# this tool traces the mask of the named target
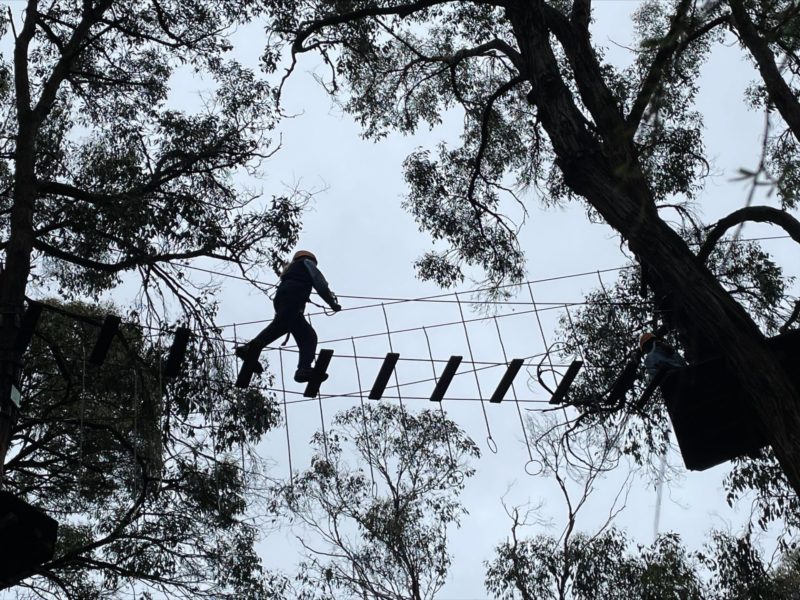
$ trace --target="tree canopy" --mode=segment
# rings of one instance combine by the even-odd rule
[[[139,326],[127,325],[116,338],[103,365],[98,366],[86,361],[105,307],[52,304],[45,311],[27,358],[23,379],[21,417],[12,435],[12,450],[5,465],[4,488],[43,509],[60,523],[56,554],[18,587],[40,597],[81,598],[117,597],[130,588],[162,592],[170,597],[261,598],[269,586],[253,544],[260,535],[259,521],[252,519],[263,486],[261,461],[248,448],[280,420],[274,399],[253,389],[237,395],[229,384],[230,368],[197,337],[188,346],[185,370],[174,382],[160,377],[164,348],[152,345]]]
[[[278,144],[270,139],[277,115],[272,88],[264,75],[242,65],[231,54],[230,32],[261,12],[252,1],[163,0],[46,2],[31,0],[10,5],[0,15],[0,35],[9,51],[0,58],[0,250],[4,252],[0,288],[0,470],[5,467],[4,485],[54,515],[62,524],[56,555],[29,584],[32,592],[83,598],[112,594],[133,584],[173,596],[258,596],[263,593],[262,573],[253,549],[257,529],[245,523],[249,482],[242,481],[241,463],[227,453],[246,449],[276,423],[277,413],[259,392],[237,394],[230,388],[223,341],[214,325],[216,306],[213,286],[194,282],[183,267],[192,259],[209,258],[231,265],[252,281],[257,270],[275,268],[297,240],[305,196],[293,193],[265,196],[258,178]],[[96,370],[79,353],[89,345],[101,309],[64,302],[94,300],[116,288],[123,280],[139,287],[138,305],[127,309],[123,333],[130,347],[115,350],[113,363]],[[193,329],[186,376],[170,383],[164,396],[158,366],[164,338],[180,323]],[[25,306],[43,300],[70,316],[56,322],[51,314],[39,324],[39,340],[26,355],[17,342]],[[175,97],[174,89],[190,78],[204,91],[189,101]],[[24,390],[19,414],[11,400],[12,384]]]
[[[643,292],[641,270],[634,262],[620,271],[617,280],[588,294],[586,305],[573,310],[561,318],[556,337],[560,354],[566,359],[580,358],[587,364],[570,388],[568,402],[576,408],[576,432],[586,428],[599,427],[615,437],[624,453],[652,471],[667,447],[671,426],[664,401],[658,392],[645,404],[639,403],[647,384],[643,368],[638,369],[629,387],[618,398],[610,399],[611,391],[630,361],[639,362],[637,342],[641,331],[655,330],[654,321],[662,323],[663,316],[656,309],[652,292]],[[717,278],[749,312],[766,333],[776,334],[792,322],[795,300],[786,289],[787,280],[778,264],[754,242],[742,242],[715,249],[709,259],[709,266]],[[788,485],[772,452],[766,449],[755,456],[743,456],[735,461],[725,481],[728,502],[732,504],[751,493],[755,493],[758,520],[763,527],[781,518],[791,532],[799,526],[797,498]],[[669,339],[681,354],[685,351],[678,336],[672,335]]]
[[[719,355],[763,422],[780,466],[796,494],[800,489],[800,446],[794,433],[800,426],[798,394],[767,345],[756,318],[710,270],[704,258],[729,228],[751,219],[781,226],[797,240],[798,222],[790,213],[800,103],[792,90],[797,66],[797,8],[793,2],[732,0],[644,2],[633,16],[638,36],[630,65],[620,68],[605,60],[603,47],[592,37],[592,0],[366,0],[333,3],[320,0],[287,0],[271,3],[268,12],[297,59],[303,53],[320,52],[330,68],[326,87],[362,125],[365,136],[378,138],[390,131],[412,131],[424,124],[436,124],[447,110],[457,109],[465,116],[460,145],[421,149],[406,160],[407,206],[424,229],[450,245],[446,253],[425,255],[419,263],[421,274],[445,284],[460,280],[463,264],[480,265],[492,281],[521,278],[524,253],[515,236],[518,222],[505,215],[515,205],[524,216],[529,198],[520,192],[531,189],[546,203],[582,200],[594,218],[600,218],[617,231],[642,266],[660,310],[665,311],[688,353],[696,357]],[[752,142],[765,148],[764,165],[779,151],[784,155],[769,170],[781,181],[783,206],[746,206],[715,224],[704,225],[691,211],[690,202],[700,202],[709,162],[704,148],[702,116],[693,105],[702,84],[699,71],[715,45],[733,39],[756,68],[757,78],[748,99],[771,118],[767,135]],[[708,243],[698,250],[693,244],[695,234]],[[670,220],[676,209],[681,218],[676,228]]]
[[[761,519],[784,517],[795,510],[800,483],[800,396],[764,342],[777,328],[796,327],[798,311],[787,294],[787,278],[759,248],[744,244],[719,252],[724,235],[745,221],[772,222],[800,242],[800,225],[790,212],[796,207],[800,114],[796,90],[799,10],[788,0],[645,1],[634,16],[638,39],[630,66],[611,65],[592,33],[592,0],[223,0],[170,0],[55,2],[30,1],[4,15],[1,32],[14,51],[0,60],[0,214],[0,247],[6,253],[0,293],[0,452],[11,488],[61,518],[64,532],[55,558],[28,584],[32,593],[95,598],[134,585],[172,595],[262,597],[271,589],[252,550],[257,530],[246,521],[248,484],[231,451],[259,439],[277,420],[271,403],[258,394],[233,395],[213,323],[214,298],[188,281],[181,264],[203,256],[232,264],[248,276],[250,267],[275,266],[297,239],[303,197],[262,197],[234,181],[257,173],[276,146],[269,143],[280,91],[230,57],[227,33],[236,25],[263,15],[271,34],[261,61],[269,74],[276,69],[283,43],[291,44],[290,74],[302,53],[319,52],[330,70],[325,86],[373,139],[437,124],[453,109],[465,116],[460,144],[421,148],[406,159],[407,210],[447,251],[426,254],[417,262],[421,275],[446,286],[460,280],[469,266],[479,266],[493,283],[522,280],[526,254],[517,237],[533,197],[547,205],[578,201],[620,233],[639,269],[612,291],[624,299],[645,285],[654,310],[619,316],[608,302],[597,302],[565,337],[591,355],[601,374],[577,382],[576,395],[594,399],[615,371],[635,329],[657,314],[669,315],[670,334],[689,357],[720,355],[768,430],[773,450],[736,468],[727,483],[731,497],[753,487],[761,493]],[[457,499],[478,449],[455,425],[433,413],[412,414],[383,404],[339,415],[333,430],[316,436],[313,465],[280,491],[278,507],[316,532],[323,546],[309,546],[300,582],[307,597],[433,597],[442,586],[449,566],[445,533],[464,513]],[[702,199],[709,167],[702,116],[695,108],[701,68],[715,46],[733,38],[759,74],[746,99],[768,117],[761,168],[747,177],[775,185],[781,206],[746,206],[715,223],[704,223],[691,208]],[[496,594],[552,590],[552,568],[573,570],[554,584],[563,597],[567,582],[588,594],[677,567],[688,590],[698,586],[687,554],[669,537],[640,558],[627,555],[627,540],[611,532],[563,546],[544,536],[524,545],[504,546],[490,576]],[[130,271],[139,277],[144,314],[166,325],[164,306],[177,302],[195,333],[187,376],[171,384],[165,397],[158,375],[159,346],[133,325],[122,331],[130,347],[117,349],[105,370],[86,369],[81,350],[100,313],[85,306],[51,303],[70,318],[45,322],[28,357],[14,345],[26,297],[57,291],[60,301],[109,292]],[[619,411],[587,414],[597,433],[626,417],[622,448],[635,456],[658,449],[664,438],[664,411],[639,414],[624,402]],[[169,87],[185,73],[204,78],[212,89],[193,110],[173,103]],[[745,548],[728,544],[718,556],[721,573],[764,574]],[[537,572],[530,581],[504,570],[522,555]],[[6,410],[12,384],[25,384],[20,417]],[[372,471],[348,465],[343,447],[351,445]],[[585,578],[602,558],[615,580]],[[736,575],[720,588],[728,595],[747,594]]]
[[[611,529],[595,535],[579,534],[571,538],[565,549],[554,537],[543,535],[522,539],[514,535],[511,540],[498,545],[494,559],[487,564],[486,588],[499,600],[523,599],[588,600],[639,598],[679,598],[687,600],[745,598],[756,600],[794,600],[797,596],[796,580],[800,572],[800,565],[794,552],[784,554],[775,566],[767,563],[749,535],[738,537],[715,531],[702,551],[688,552],[679,537],[673,534],[662,535],[650,546],[635,546],[618,530]]]
[[[64,294],[97,294],[116,285],[122,272],[139,271],[143,285],[175,295],[189,309],[200,311],[202,296],[185,289],[179,262],[196,257],[211,257],[246,268],[254,264],[277,265],[296,240],[301,204],[297,198],[275,197],[269,202],[255,202],[262,194],[233,180],[236,174],[256,174],[274,148],[269,138],[276,116],[269,83],[231,57],[230,29],[252,17],[255,10],[248,1],[113,2],[108,1],[78,3],[28,3],[24,11],[4,13],[2,34],[14,44],[14,53],[2,62],[3,183],[3,247],[7,254],[5,282],[17,277],[14,267],[18,251],[25,276],[28,266],[35,269],[34,280],[58,287]],[[206,91],[193,111],[173,101],[170,90],[178,78],[194,75],[205,82]]]
[[[426,600],[435,598],[445,582],[451,561],[447,530],[458,525],[466,511],[458,499],[466,480],[476,472],[470,462],[480,454],[476,445],[456,424],[438,412],[427,410],[413,413],[398,405],[381,403],[361,406],[337,414],[330,430],[316,432],[312,442],[314,453],[309,469],[300,473],[279,491],[279,508],[301,528],[300,539],[307,556],[298,576],[302,590],[297,596],[310,599],[377,598],[389,600]]]
[[[0,59],[0,190],[0,248],[6,254],[0,284],[0,303],[4,314],[22,314],[26,293],[37,284],[66,298],[98,295],[118,285],[124,272],[139,275],[143,313],[158,322],[168,306],[177,304],[188,320],[211,326],[215,309],[214,297],[193,285],[180,266],[183,261],[206,256],[235,265],[244,272],[258,266],[275,266],[296,241],[304,199],[277,195],[265,203],[255,185],[249,190],[233,176],[255,175],[272,150],[268,136],[276,118],[270,87],[262,77],[230,57],[229,29],[253,17],[257,9],[248,1],[89,2],[49,3],[32,0],[1,14],[0,33],[14,51]],[[15,350],[16,319],[3,319],[0,346],[10,362],[0,370],[0,399],[9,417],[0,419],[0,457],[7,451],[9,427],[15,417],[9,398],[21,358]],[[190,73],[205,79],[208,92],[194,111],[175,104],[169,95],[176,78]]]

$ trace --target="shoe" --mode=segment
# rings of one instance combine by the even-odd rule
[[[313,368],[307,367],[302,368],[298,368],[295,373],[294,380],[299,383],[310,382],[314,373]],[[321,377],[318,378],[318,382],[320,383],[328,379],[328,373],[323,373]]]
[[[243,361],[244,364],[252,361],[252,368],[253,372],[259,374],[263,373],[263,367],[256,357],[250,357],[251,350],[248,344],[243,345],[235,348],[235,355]]]

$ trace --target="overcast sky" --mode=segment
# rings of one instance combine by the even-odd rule
[[[265,192],[280,192],[282,186],[319,190],[306,217],[299,247],[314,251],[333,290],[341,295],[414,298],[442,293],[439,288],[416,280],[412,263],[431,243],[399,205],[405,191],[400,163],[417,146],[433,147],[440,140],[456,140],[460,132],[460,115],[452,114],[441,127],[409,137],[393,136],[377,144],[360,140],[358,125],[334,107],[310,74],[321,67],[318,57],[305,56],[286,89],[284,108],[299,115],[281,126],[283,148],[266,166]],[[478,442],[483,454],[462,498],[470,514],[451,537],[454,559],[449,582],[439,597],[445,600],[467,600],[489,598],[483,587],[483,561],[491,557],[493,547],[507,536],[510,524],[502,509],[501,496],[508,505],[545,503],[537,516],[550,523],[527,531],[560,534],[566,512],[553,482],[526,474],[527,453],[516,407],[509,396],[502,405],[484,405],[497,454],[488,448],[486,423],[480,402],[444,402],[446,412]],[[707,127],[706,139],[715,167],[702,196],[701,214],[708,222],[743,205],[747,192],[745,185],[731,181],[740,167],[755,167],[763,115],[747,110],[742,96],[754,73],[737,46],[718,47],[704,68],[699,103]],[[538,280],[617,267],[625,263],[617,238],[607,226],[589,224],[580,206],[546,210],[539,208],[533,195],[528,197],[529,221],[521,237],[528,257],[528,279]],[[749,506],[727,508],[721,483],[727,469],[725,465],[700,473],[686,472],[676,451],[668,457],[678,476],[664,492],[659,530],[680,532],[691,548],[699,548],[711,527],[738,531],[749,515]],[[334,317],[312,316],[322,346],[337,352],[322,394],[342,394],[358,390],[350,340],[326,344],[327,340],[384,332],[386,327],[381,307],[343,312]],[[631,60],[632,37],[628,17],[637,2],[609,0],[595,3],[594,39],[608,47],[610,60],[625,65]],[[534,314],[512,314],[531,307],[511,304],[498,310],[498,322],[509,359],[542,353],[544,346]],[[391,330],[424,327],[460,320],[457,303],[409,303],[385,307]],[[638,482],[628,499],[628,507],[614,522],[640,543],[652,542],[656,494],[646,482]],[[231,281],[225,282],[220,323],[268,319],[273,315],[270,300]],[[318,404],[303,402],[290,405],[287,416],[294,469],[308,466],[308,437],[320,426]],[[533,293],[539,306],[582,301],[584,294],[598,286],[597,274],[534,284]],[[578,521],[578,528],[590,532],[603,521],[624,477],[623,468],[604,481]],[[494,320],[471,323],[468,329],[475,361],[503,362],[503,355]],[[462,326],[428,328],[434,359],[445,360],[454,353],[469,357]],[[291,531],[271,535],[262,545],[265,567],[292,570],[296,557],[283,546],[294,547]],[[274,475],[288,474],[286,429],[273,431],[259,450],[274,461]],[[393,348],[404,358],[428,358],[428,351],[423,331],[392,335]],[[397,373],[401,383],[432,377],[429,363],[400,360]],[[358,355],[380,357],[390,350],[386,335],[356,340]],[[476,381],[471,374],[457,377],[448,395],[477,399]],[[242,57],[256,57],[262,40],[249,28],[237,36]],[[516,390],[519,399],[545,401],[548,393],[519,375]],[[784,265],[797,264],[798,250],[786,241],[766,243]],[[489,397],[504,369],[496,368],[481,372],[480,383],[484,397]],[[381,362],[367,359],[359,361],[363,387],[368,388]],[[322,401],[325,419],[356,402],[337,397]],[[559,310],[542,310],[541,316],[546,338],[551,341]],[[432,383],[402,389],[405,397],[430,395]],[[288,400],[300,400],[301,386],[287,380]],[[750,226],[744,236],[775,235],[781,232]],[[239,337],[254,336],[260,325],[237,327]],[[283,353],[288,376],[294,366],[295,354]],[[407,406],[422,409],[430,404],[423,400],[406,400]],[[368,303],[364,300],[342,299],[346,309]],[[515,301],[529,302],[529,291],[524,287]],[[601,274],[607,285],[614,281],[614,272]],[[277,369],[276,352],[264,354]],[[520,408],[541,408],[547,405],[526,403]],[[762,541],[768,550],[773,546],[769,535]]]
[[[431,243],[400,206],[405,191],[401,161],[417,146],[432,147],[441,140],[455,141],[460,133],[460,116],[454,112],[441,127],[409,137],[392,136],[378,144],[361,140],[357,124],[337,110],[311,75],[322,63],[314,56],[305,56],[285,89],[284,109],[299,115],[281,124],[282,148],[265,166],[264,192],[279,194],[295,186],[318,192],[305,219],[299,247],[315,252],[332,289],[340,295],[412,298],[441,294],[443,290],[416,279],[412,263]],[[546,523],[526,532],[560,534],[564,524],[564,506],[552,481],[526,474],[527,453],[517,409],[510,394],[502,405],[490,405],[472,401],[445,401],[446,412],[479,444],[483,455],[462,497],[469,514],[460,530],[451,534],[454,563],[440,600],[468,600],[489,598],[483,587],[483,561],[491,558],[493,547],[505,539],[510,527],[500,499],[511,505],[544,503],[538,517]],[[528,195],[529,220],[521,239],[528,256],[528,280],[543,280],[579,273],[590,275],[540,282],[532,287],[547,341],[551,341],[559,312],[550,306],[581,301],[586,293],[598,287],[598,272],[626,264],[617,238],[607,226],[589,224],[581,206],[544,210]],[[718,47],[704,68],[699,108],[703,112],[714,169],[702,198],[702,215],[708,222],[743,205],[747,192],[743,184],[730,182],[739,167],[755,167],[763,116],[746,109],[742,94],[754,75],[737,46]],[[724,465],[701,473],[686,472],[676,452],[668,456],[679,475],[665,491],[659,529],[679,532],[693,549],[699,547],[711,527],[739,530],[750,507],[727,508],[721,482],[728,468]],[[333,317],[311,316],[322,346],[337,352],[322,394],[344,394],[358,390],[351,337],[384,333],[387,327],[381,307],[345,311]],[[498,319],[469,323],[468,330],[475,361],[503,363],[503,351],[498,338],[498,326],[509,360],[543,353],[544,345],[535,315],[529,313],[530,306],[510,304],[497,310]],[[455,353],[470,358],[462,325],[434,326],[460,320],[457,303],[409,303],[386,306],[386,317],[392,330],[426,327],[434,359],[445,360]],[[594,39],[608,47],[608,57],[617,64],[627,64],[633,56],[624,47],[633,45],[628,17],[638,3],[631,0],[595,1]],[[233,279],[222,279],[220,324],[232,324],[272,318],[271,300]],[[615,523],[640,543],[651,543],[656,496],[653,488],[640,481]],[[317,402],[297,402],[288,406],[287,421],[294,469],[308,467],[310,436],[321,424]],[[264,567],[292,572],[298,559],[291,530],[269,534],[261,544]],[[593,531],[605,518],[625,474],[622,469],[605,480],[577,523],[580,530]],[[271,432],[258,451],[273,461],[273,476],[288,476],[287,430],[283,428]],[[237,54],[243,62],[256,65],[264,40],[262,27],[247,27],[236,34]],[[394,349],[403,358],[429,358],[425,335],[420,330],[391,336]],[[547,393],[520,374],[515,390],[522,403],[521,410],[546,408]],[[432,377],[430,363],[400,360],[397,372],[400,384]],[[356,339],[358,356],[382,357],[389,349],[387,335]],[[197,101],[203,82],[189,78],[178,82],[172,101],[188,106]],[[479,393],[472,374],[457,377],[448,395],[476,399]],[[429,396],[433,384],[402,387],[409,409],[429,408],[427,401],[409,398]],[[798,263],[798,249],[786,241],[768,242],[784,266]],[[290,380],[297,355],[284,351],[289,401],[301,399],[301,386]],[[504,370],[500,367],[482,371],[479,380],[484,398],[490,396]],[[359,401],[340,398],[322,400],[325,419]],[[363,387],[368,388],[381,360],[363,359],[359,363]],[[263,324],[237,325],[239,339],[253,337]],[[776,235],[778,231],[748,226],[744,235]],[[372,302],[342,297],[342,305],[347,309]],[[276,350],[264,353],[272,368],[279,367]],[[511,301],[530,302],[527,286]],[[497,447],[496,454],[489,449],[487,423]],[[601,273],[606,285],[613,283],[615,272]],[[479,317],[467,307],[466,319]],[[226,328],[225,337],[233,337],[233,327]],[[764,538],[765,548],[773,547],[769,537]]]

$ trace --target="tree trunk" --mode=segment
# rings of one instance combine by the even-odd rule
[[[766,345],[763,335],[744,309],[732,298],[677,234],[659,217],[646,180],[629,148],[632,144],[629,135],[620,130],[615,139],[601,139],[587,129],[585,119],[575,104],[570,91],[563,82],[551,45],[541,2],[515,2],[507,11],[526,65],[532,89],[529,96],[554,147],[558,164],[570,189],[584,197],[629,244],[631,249],[648,266],[651,285],[657,294],[669,297],[683,327],[719,353],[742,390],[753,402],[785,474],[796,493],[800,494],[800,406],[797,391]],[[582,81],[582,86],[604,86],[603,80]],[[606,108],[618,111],[616,106]]]
[[[13,188],[13,203],[10,216],[10,233],[6,248],[5,267],[0,278],[0,416],[0,483],[2,479],[3,468],[10,441],[11,432],[17,417],[17,407],[11,402],[11,389],[17,382],[22,355],[15,347],[20,318],[24,308],[25,291],[30,270],[30,261],[33,248],[33,216],[36,191],[35,164],[35,141],[38,131],[37,117],[31,107],[27,66],[28,44],[33,35],[36,17],[36,4],[31,2],[27,10],[25,24],[16,42],[14,50],[14,68],[18,126],[15,153],[15,168]]]

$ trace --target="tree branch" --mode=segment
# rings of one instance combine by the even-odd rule
[[[782,210],[767,206],[751,206],[737,210],[720,220],[713,226],[697,255],[701,262],[706,262],[717,243],[727,230],[734,226],[747,221],[768,222],[783,228],[796,242],[800,243],[800,222],[788,213]]]
[[[37,17],[38,0],[31,0],[26,9],[26,14],[22,29],[16,39],[14,47],[14,69],[16,104],[18,121],[22,123],[30,114],[31,108],[30,85],[28,69],[28,53],[29,45],[35,34]]]
[[[60,259],[86,268],[108,273],[115,273],[143,265],[153,265],[157,263],[194,258],[205,256],[216,258],[222,260],[228,260],[227,257],[212,252],[207,248],[203,248],[182,252],[148,255],[133,256],[115,263],[106,263],[79,256],[60,249],[40,240],[35,240],[33,245],[36,249]]]
[[[469,48],[462,49],[448,56],[439,56],[425,57],[429,62],[438,61],[444,62],[453,67],[454,67],[463,60],[467,58],[482,56],[487,56],[489,50],[497,50],[506,56],[520,73],[525,73],[525,66],[522,57],[518,51],[503,40],[497,38],[488,42]]]
[[[800,105],[793,91],[783,78],[775,61],[775,57],[765,39],[759,35],[757,28],[749,17],[741,0],[729,0],[733,17],[733,23],[743,44],[749,49],[756,62],[770,98],[793,133],[796,139],[800,140]]]
[[[676,12],[672,19],[669,30],[662,40],[660,40],[659,48],[652,62],[628,117],[626,124],[631,132],[636,130],[661,81],[668,64],[678,46],[680,35],[684,32],[686,27],[685,18],[692,3],[692,0],[681,0]]]
[[[51,569],[68,563],[83,554],[109,543],[118,537],[122,532],[134,519],[136,514],[145,501],[150,490],[148,483],[151,481],[147,474],[149,465],[145,458],[138,453],[133,445],[120,432],[113,428],[103,424],[73,419],[65,419],[64,422],[69,422],[86,427],[100,429],[106,431],[115,438],[121,444],[129,450],[142,469],[142,486],[138,495],[121,518],[112,531],[105,536],[82,547],[73,550],[42,566]]]
[[[42,181],[37,184],[37,192],[41,194],[47,194],[63,196],[101,206],[111,204],[114,202],[125,199],[129,194],[109,194],[92,192],[72,185],[53,181]]]
[[[508,230],[508,228],[501,216],[484,204],[474,198],[474,192],[477,179],[480,174],[482,160],[488,143],[489,133],[489,122],[494,104],[497,100],[503,96],[525,80],[524,76],[518,75],[502,85],[489,97],[483,111],[481,126],[481,135],[479,147],[475,157],[475,162],[467,193],[467,200],[475,207],[491,215]]]
[[[296,33],[295,39],[292,45],[292,56],[302,53],[310,49],[302,45],[312,35],[327,27],[340,25],[363,19],[368,17],[393,16],[404,18],[418,11],[435,6],[456,2],[458,0],[417,0],[419,1],[393,6],[380,6],[365,8],[345,13],[333,15],[313,21]],[[502,5],[504,2],[475,2],[479,4],[493,4]]]
[[[111,6],[113,0],[103,0],[94,7],[86,4],[81,20],[75,28],[71,37],[49,77],[44,83],[39,100],[33,110],[37,124],[43,122],[55,99],[59,88],[71,69],[73,61],[81,51],[92,27],[100,16]]]
[[[579,33],[573,25],[560,11],[543,1],[540,6],[548,29],[555,35],[564,51],[574,72],[574,80],[578,88],[581,100],[588,110],[606,142],[618,147],[624,155],[633,155],[633,149],[628,147],[632,138],[627,135],[623,144],[619,144],[619,133],[624,131],[624,122],[618,101],[605,82],[595,51],[588,36]]]
[[[584,35],[588,35],[588,30],[591,18],[591,0],[574,0],[570,16],[570,20],[575,27]]]

